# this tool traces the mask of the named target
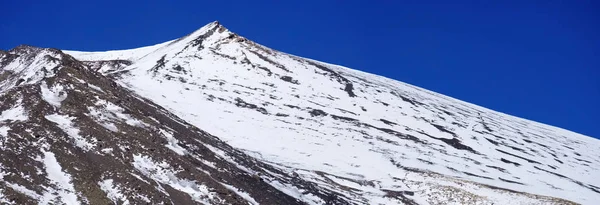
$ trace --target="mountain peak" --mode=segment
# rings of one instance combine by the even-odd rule
[[[222,31],[227,30],[220,22],[216,20],[216,21],[211,22],[202,27],[201,26],[201,30],[203,28],[212,28],[222,30]]]
[[[202,27],[212,28],[216,29],[219,32],[227,32],[225,31],[232,32],[228,29],[222,24],[217,20],[216,20]]]
[[[219,21],[217,20],[216,20],[206,25],[217,25],[217,26],[221,25]]]
[[[206,39],[210,37],[214,34],[216,33],[221,34],[225,34],[213,40],[218,41],[224,38],[227,38],[233,35],[238,36],[226,28],[218,21],[213,21],[190,34],[180,39],[192,39],[191,41],[194,46],[198,45]]]
[[[83,61],[97,61],[118,60],[135,61],[156,51],[167,47],[171,47],[176,44],[182,45],[184,46],[191,42],[199,43],[201,39],[206,39],[216,32],[223,35],[219,38],[226,38],[232,35],[237,36],[224,27],[219,21],[213,21],[182,37],[169,41],[147,46],[136,48],[121,50],[93,51],[85,51],[63,50],[63,52]]]

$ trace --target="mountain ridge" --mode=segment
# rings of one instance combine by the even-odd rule
[[[143,53],[149,53],[156,50],[158,47],[181,40],[194,34],[199,32],[204,28],[213,26],[224,29],[237,37],[244,39],[258,46],[288,55],[298,58],[333,67],[339,67],[339,68],[362,74],[371,75],[387,78],[389,80],[401,82],[396,79],[391,78],[378,74],[371,73],[341,65],[333,64],[322,61],[287,53],[264,46],[241,36],[227,28],[217,20],[215,20],[182,37],[160,43],[134,48],[114,50],[95,51],[63,50],[66,53],[79,58],[95,61],[108,60],[129,60],[127,59],[109,57],[94,57],[86,58],[85,55],[95,55],[93,54],[103,55],[107,52],[122,52],[140,49],[149,50]],[[476,106],[481,109],[484,109],[520,119],[542,124],[546,126],[549,126],[576,134],[595,139],[597,140],[597,138],[580,133],[558,126],[539,122],[532,119],[517,116],[488,108],[484,106],[458,99],[448,95],[435,92],[406,83],[404,84],[415,87],[439,96],[445,98],[449,98],[471,106]]]

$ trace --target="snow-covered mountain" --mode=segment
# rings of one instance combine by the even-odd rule
[[[3,148],[0,152],[0,197],[5,203],[69,201],[85,204],[128,203],[137,204],[141,202],[176,204],[198,203],[215,204],[499,204],[595,204],[600,198],[600,148],[600,141],[569,131],[497,112],[387,78],[339,66],[291,55],[262,46],[230,31],[216,21],[182,38],[151,46],[127,50],[96,52],[66,51],[22,46],[0,53],[0,132]]]

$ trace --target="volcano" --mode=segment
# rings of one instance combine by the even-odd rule
[[[501,113],[385,77],[284,53],[261,45],[230,31],[218,22],[212,22],[183,37],[155,45],[135,49],[93,52],[63,50],[22,45],[0,53],[0,202],[4,204],[410,204],[595,204],[600,198],[600,147],[600,141],[574,132]]]

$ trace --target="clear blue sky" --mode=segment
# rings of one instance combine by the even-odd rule
[[[0,49],[6,50],[21,44],[79,50],[98,50],[121,49],[150,45],[180,37],[214,20],[218,20],[230,30],[266,46],[286,52],[382,75],[506,113],[564,128],[595,137],[600,137],[600,4],[593,0],[553,1],[493,1],[499,3],[479,3],[489,1],[474,1],[455,3],[412,1],[268,1],[249,3],[242,1],[132,1],[128,0],[80,1],[4,1],[0,2]]]

